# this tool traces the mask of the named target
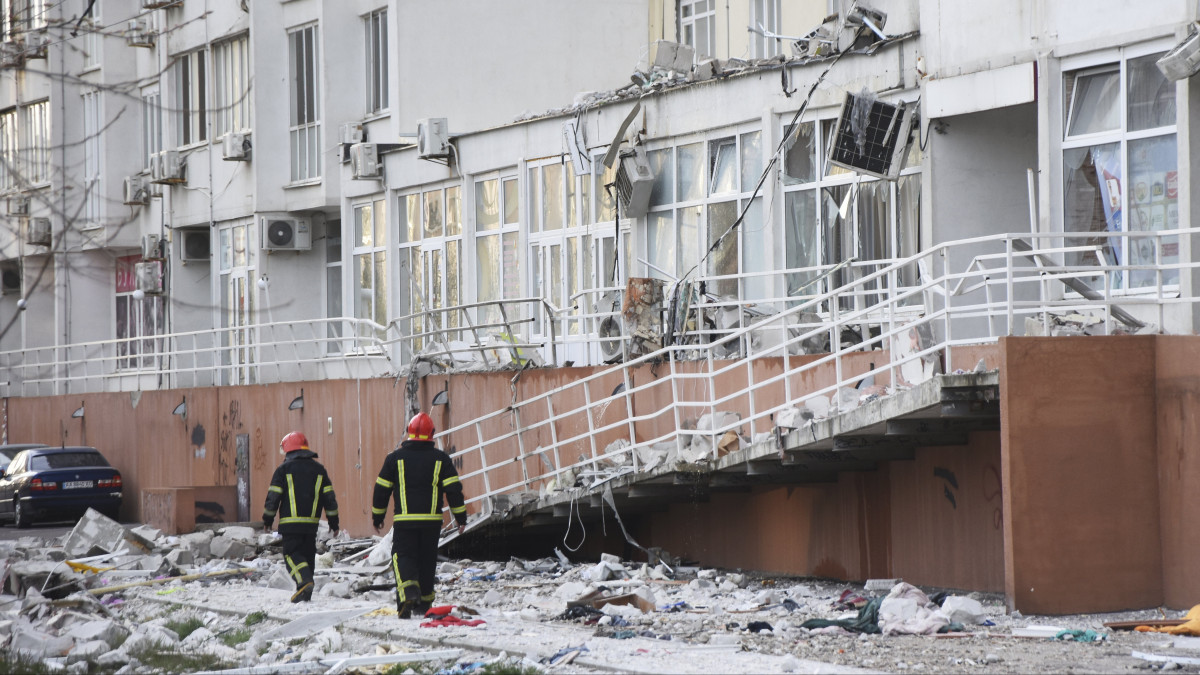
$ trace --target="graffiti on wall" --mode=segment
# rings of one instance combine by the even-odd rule
[[[957,506],[956,492],[959,487],[956,476],[953,471],[943,467],[935,467],[932,474],[937,478],[942,479],[943,495],[947,501],[951,504],[952,508],[956,510]]]
[[[236,437],[243,426],[239,401],[231,399],[228,410],[222,415],[221,427],[218,442],[215,483],[221,486],[236,485],[237,468],[236,463]]]

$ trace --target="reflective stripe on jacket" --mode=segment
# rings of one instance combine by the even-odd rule
[[[338,517],[338,508],[333,486],[326,470],[316,459],[317,455],[309,450],[298,450],[288,454],[286,460],[274,471],[264,508],[264,520],[279,515],[279,529],[280,533],[295,532],[316,532],[322,509],[329,518]]]
[[[452,461],[448,455],[435,447],[432,441],[407,440],[386,457],[376,481],[372,503],[372,515],[380,517],[386,514],[389,500],[395,503],[393,522],[400,527],[443,522],[441,513],[443,494],[455,520],[460,524],[466,523],[466,510],[461,482]]]

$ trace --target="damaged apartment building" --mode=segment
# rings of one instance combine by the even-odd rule
[[[506,541],[563,543],[593,557],[607,546],[707,565],[853,580],[884,577],[946,588],[998,591],[1027,614],[1193,605],[1199,583],[1186,572],[1200,539],[1184,515],[1198,504],[1196,290],[1190,162],[1197,38],[1195,3],[1042,2],[624,0],[606,3],[362,0],[41,2],[5,2],[0,132],[7,225],[1,233],[0,387],[6,441],[98,446],[125,475],[124,517],[186,531],[197,518],[247,522],[263,499],[281,435],[302,429],[330,471],[348,530],[367,530],[370,482],[415,409],[430,411],[463,479],[473,524],[452,546],[502,547]]]

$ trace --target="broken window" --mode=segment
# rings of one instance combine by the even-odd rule
[[[919,222],[921,187],[920,149],[915,144],[899,180],[889,181],[859,174],[827,162],[825,155],[833,125],[831,119],[820,124],[821,142],[817,142],[817,125],[811,122],[785,128],[783,246],[788,296],[801,300],[854,282],[899,259],[916,255],[919,242]],[[889,275],[872,281],[864,288],[855,288],[839,297],[839,307],[846,310],[880,303],[893,277]],[[904,267],[895,276],[898,292],[917,283],[916,263]],[[919,303],[920,297],[913,297],[906,304]]]
[[[175,115],[175,134],[176,146],[185,146],[206,140],[207,127],[205,120],[207,109],[206,95],[207,91],[206,65],[207,61],[206,50],[200,49],[186,54],[174,56],[171,68],[174,93]]]
[[[400,326],[402,333],[409,335],[429,334],[413,340],[413,348],[420,350],[431,340],[444,341],[462,339],[457,329],[464,325],[459,311],[444,311],[463,304],[461,285],[462,211],[460,185],[449,185],[400,196],[398,213],[400,238],[398,255],[400,270],[399,281],[404,292],[400,299],[400,315],[417,314],[407,326]]]
[[[218,231],[219,245],[218,252],[220,307],[222,333],[221,374],[220,383],[225,384],[251,384],[256,381],[255,364],[255,339],[253,325],[260,320],[256,315],[256,299],[257,287],[255,275],[257,246],[251,244],[257,240],[255,224],[234,222],[221,226]]]
[[[1162,53],[1144,47],[1122,50],[1115,59],[1098,65],[1077,59],[1078,68],[1064,67],[1063,85],[1064,135],[1062,150],[1063,174],[1063,230],[1078,233],[1155,232],[1179,228],[1175,83],[1166,79],[1154,64]],[[1093,247],[1089,250],[1068,252],[1064,263],[1075,266],[1119,265],[1133,267],[1083,279],[1094,288],[1131,289],[1178,284],[1178,270],[1160,267],[1179,263],[1179,242],[1177,236],[1115,238],[1104,236],[1069,239],[1065,245]]]
[[[139,300],[136,293],[135,265],[142,260],[140,255],[117,257],[116,264],[115,336],[117,343],[118,367],[125,369],[155,368],[154,356],[160,348],[158,336],[165,333],[165,305],[163,295],[143,294]]]

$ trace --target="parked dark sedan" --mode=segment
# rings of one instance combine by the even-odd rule
[[[22,450],[11,460],[0,479],[0,518],[11,519],[18,528],[28,527],[35,519],[46,520],[77,519],[90,507],[112,518],[116,518],[122,499],[122,476],[94,447],[42,447]]]
[[[0,445],[0,473],[1,475],[8,465],[20,451],[27,449],[43,447],[47,447],[46,444],[36,443],[27,443],[23,444],[10,444]]]

